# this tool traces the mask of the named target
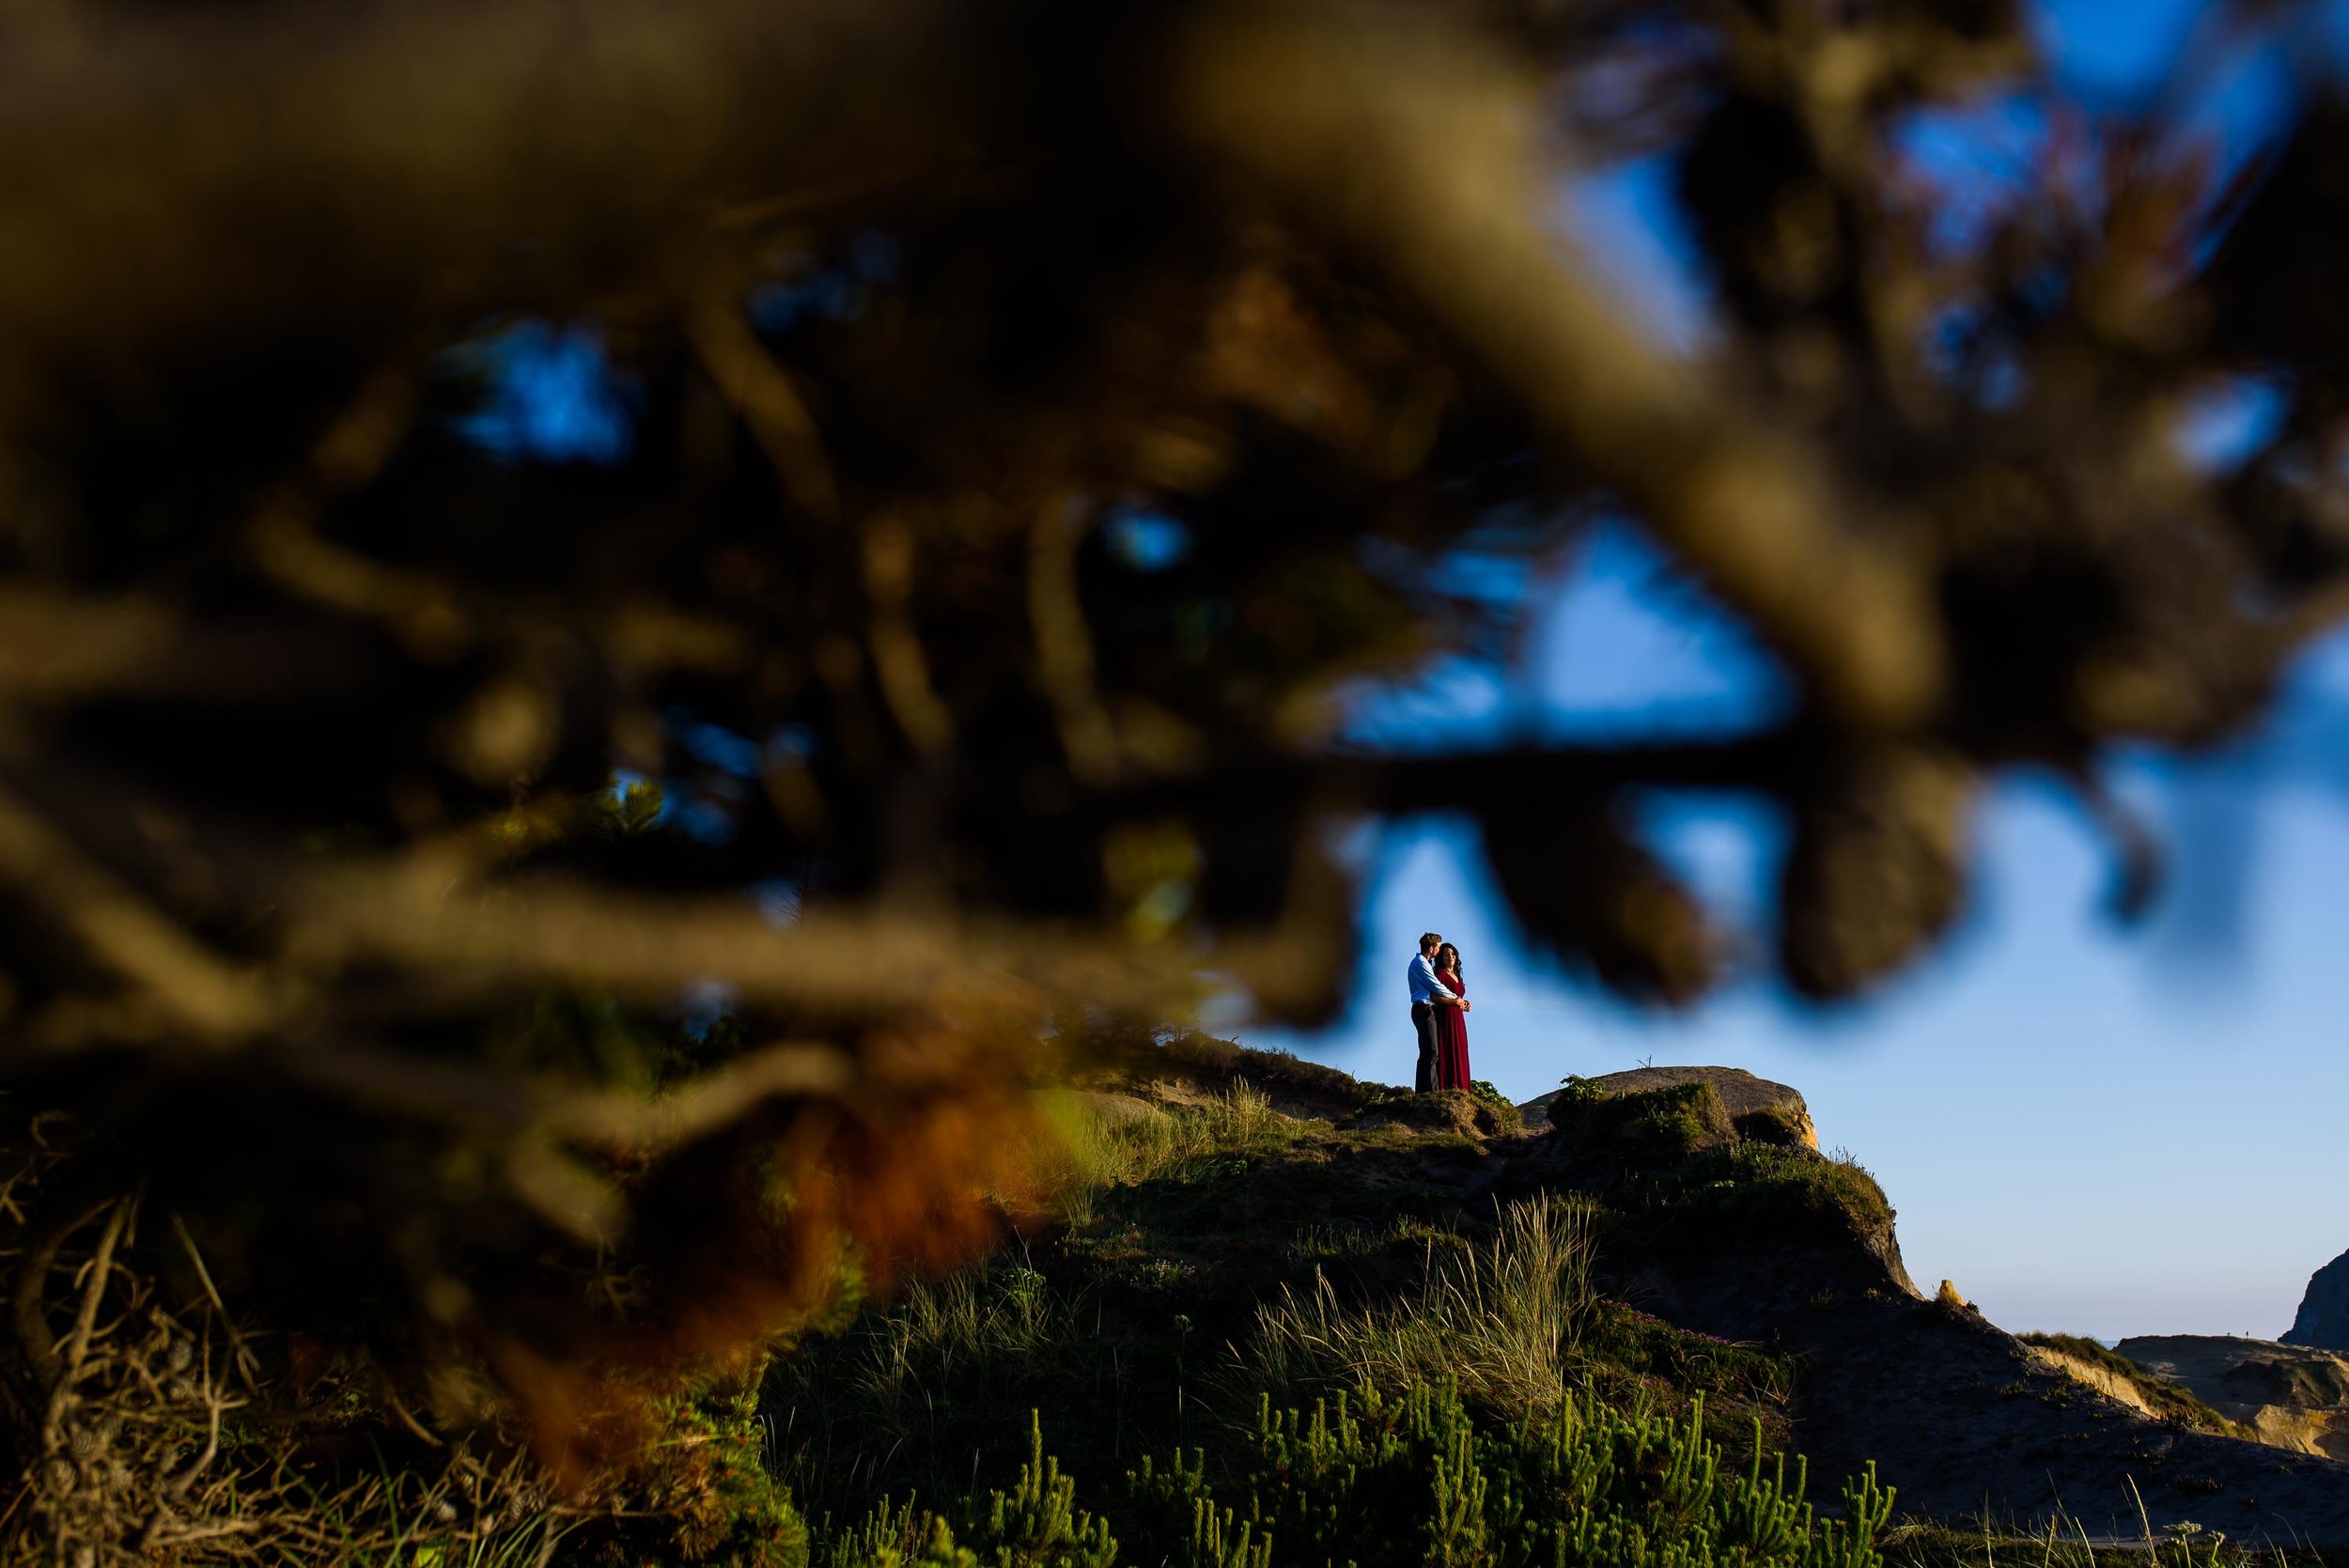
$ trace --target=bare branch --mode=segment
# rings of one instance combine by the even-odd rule
[[[1626,498],[1688,562],[1803,669],[1828,707],[1855,722],[1912,725],[1933,713],[1946,675],[1924,566],[1882,536],[1855,528],[1861,514],[1815,455],[1669,363],[1628,324],[1633,317],[1589,282],[1567,244],[1541,225],[1557,172],[1538,155],[1534,92],[1529,77],[1423,8],[1298,5],[1219,8],[1190,40],[1174,107],[1192,135],[1400,285],[1523,401],[1546,432]]]
[[[1072,773],[1084,784],[1099,785],[1112,782],[1122,763],[1117,738],[1096,688],[1094,653],[1079,591],[1076,565],[1078,550],[1096,520],[1089,508],[1076,496],[1057,493],[1037,511],[1031,536],[1028,580],[1029,617],[1035,640],[1039,677],[1053,705]]]
[[[235,969],[208,951],[127,884],[86,858],[19,800],[0,792],[0,888],[33,903],[81,940],[93,958],[140,987],[153,1005],[202,1037],[225,1038],[249,1034],[275,1013],[257,978]]]
[[[792,379],[751,332],[736,292],[710,287],[699,290],[688,303],[686,318],[692,340],[712,380],[740,415],[769,458],[785,496],[820,528],[838,523],[841,508],[837,481],[816,424]]]

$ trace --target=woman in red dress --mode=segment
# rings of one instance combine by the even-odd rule
[[[1468,1090],[1471,1082],[1467,1041],[1466,1021],[1467,1005],[1456,1007],[1445,1006],[1435,1009],[1438,1036],[1438,1053],[1435,1066],[1434,1088]],[[1440,947],[1437,959],[1437,978],[1457,996],[1467,998],[1457,948],[1449,941]]]

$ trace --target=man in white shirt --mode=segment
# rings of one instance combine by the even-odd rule
[[[1415,1081],[1416,1092],[1428,1092],[1433,1088],[1438,1044],[1435,1009],[1439,1006],[1467,1007],[1467,1000],[1455,994],[1437,978],[1433,959],[1444,941],[1439,934],[1430,932],[1420,938],[1419,952],[1408,967],[1411,1015],[1418,1041],[1418,1059]]]

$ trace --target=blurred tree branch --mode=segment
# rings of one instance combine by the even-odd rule
[[[1629,997],[1687,1001],[1750,953],[1644,839],[1648,791],[1726,790],[1769,801],[1791,827],[1769,961],[1807,995],[1850,995],[1927,950],[1966,907],[1972,806],[2005,768],[2091,781],[2117,745],[2210,743],[2257,717],[2295,649],[2349,605],[2337,164],[2349,117],[2314,97],[2269,166],[2217,187],[2176,104],[2097,125],[2069,113],[2009,7],[1900,0],[1831,8],[1159,0],[1130,6],[602,0],[316,7],[119,3],[20,8],[0,31],[0,1057],[15,1103],[53,1118],[7,1153],[43,1178],[0,1207],[21,1297],[10,1389],[49,1389],[48,1248],[138,1201],[175,1219],[184,1310],[338,1324],[433,1424],[483,1419],[488,1376],[562,1450],[683,1358],[807,1321],[853,1253],[879,1277],[975,1243],[1016,1203],[1056,1017],[1178,1017],[1214,983],[1286,1019],[1328,1017],[1353,976],[1357,893],[1339,830],[1384,815],[1465,814],[1528,939]],[[1530,587],[1553,579],[1597,518],[1638,525],[1781,659],[1793,702],[1741,734],[1616,744],[1377,752],[1345,740],[1362,694],[1524,644]],[[1556,216],[1563,181],[1626,154],[1666,158],[1712,311],[1699,349],[1651,343]],[[1993,93],[2068,131],[1961,225],[1906,134]],[[2251,384],[2278,404],[2272,430],[2218,466],[2181,453],[2182,411]],[[2088,782],[2136,906],[2159,856]],[[159,1264],[125,1219],[110,1291]],[[353,1324],[318,1297],[329,1274],[373,1315]]]

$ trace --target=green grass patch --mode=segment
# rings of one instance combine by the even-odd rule
[[[1740,1141],[1732,1146],[1708,1151],[1691,1162],[1681,1186],[1685,1200],[1691,1211],[1707,1211],[1740,1219],[1831,1220],[1845,1222],[1863,1235],[1878,1234],[1891,1226],[1895,1211],[1871,1173],[1849,1157],[1820,1154],[1804,1146]]]
[[[1060,1215],[1074,1226],[1086,1227],[1098,1216],[1097,1202],[1104,1191],[1159,1182],[1190,1187],[1245,1172],[1254,1164],[1306,1135],[1311,1125],[1280,1115],[1264,1091],[1244,1080],[1235,1080],[1195,1107],[1164,1108],[1122,1094],[1063,1095],[1048,1103],[1058,1145],[1036,1163],[1057,1181]]]
[[[1581,1079],[1570,1079],[1548,1108],[1552,1126],[1579,1162],[1589,1165],[1613,1164],[1635,1170],[1676,1163],[1698,1150],[1727,1142],[1735,1133],[1720,1096],[1709,1083],[1691,1083],[1632,1094],[1614,1093]]]
[[[1845,1154],[1824,1155],[1800,1141],[1798,1128],[1789,1118],[1751,1117],[1734,1124],[1712,1085],[1698,1083],[1622,1094],[1571,1080],[1550,1110],[1570,1179],[1603,1202],[1611,1241],[1641,1252],[1670,1255],[1759,1241],[1780,1246],[1856,1235],[1871,1243],[1890,1241],[1895,1211],[1872,1175]]]

